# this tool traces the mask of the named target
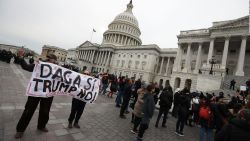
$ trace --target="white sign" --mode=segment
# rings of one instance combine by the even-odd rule
[[[246,91],[246,86],[240,86],[240,91]]]
[[[95,101],[99,93],[100,80],[96,78],[78,73],[62,67],[57,65],[45,62],[44,62],[39,61],[35,66],[29,83],[26,92],[27,97],[28,96],[39,97],[49,97],[59,95],[65,95],[72,96],[85,102],[91,103]]]

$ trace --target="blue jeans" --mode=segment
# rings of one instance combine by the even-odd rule
[[[200,141],[212,141],[212,129],[208,128],[207,129],[203,127],[201,127],[200,130]]]
[[[118,94],[116,98],[116,103],[117,107],[119,105],[121,105],[122,101],[123,93],[125,92],[121,91],[118,91]]]

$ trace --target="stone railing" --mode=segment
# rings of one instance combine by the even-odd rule
[[[199,30],[194,30],[182,31],[181,30],[180,35],[184,35],[195,34],[204,34],[209,33],[209,30],[207,29],[197,29]]]
[[[222,68],[221,64],[214,64],[213,67],[213,72],[214,73],[210,74],[211,66],[211,64],[205,64],[207,63],[203,64],[201,69],[199,70],[201,70],[201,74],[211,75],[218,76],[224,76],[225,74],[225,69]]]

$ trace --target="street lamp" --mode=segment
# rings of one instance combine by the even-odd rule
[[[212,57],[209,61],[210,65],[211,63],[211,68],[209,74],[213,74],[213,67],[215,63],[216,65],[216,60],[213,55]]]

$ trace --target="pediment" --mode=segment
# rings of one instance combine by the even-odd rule
[[[93,46],[95,45],[90,42],[90,41],[86,41],[79,46],[80,47],[86,47]]]
[[[210,28],[212,29],[216,29],[227,28],[242,27],[249,26],[249,16],[247,16],[233,20],[225,21],[218,22],[214,22],[212,27]]]

